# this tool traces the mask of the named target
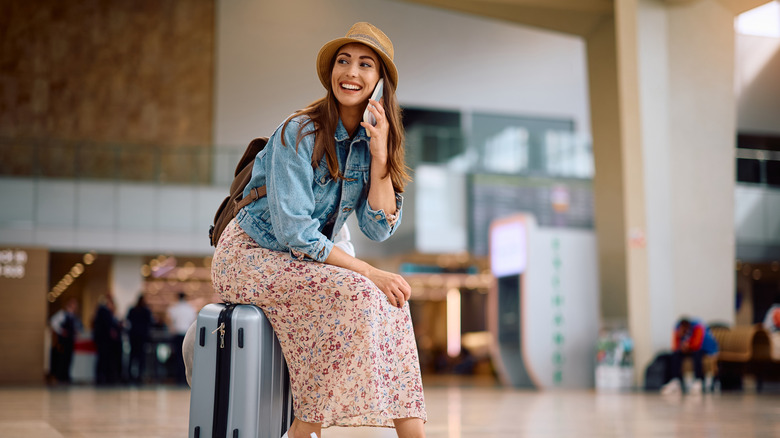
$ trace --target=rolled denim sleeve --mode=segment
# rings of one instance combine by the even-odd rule
[[[299,259],[310,259],[322,262],[327,258],[334,244],[319,231],[319,222],[313,218],[315,207],[315,198],[312,186],[315,174],[310,163],[314,144],[314,135],[304,136],[296,150],[296,139],[301,128],[302,119],[292,119],[284,133],[284,144],[282,144],[282,130],[280,126],[272,137],[267,154],[267,180],[270,221],[277,241],[290,249],[291,255]],[[310,124],[306,129],[313,129]]]
[[[396,215],[397,219],[392,223],[388,220],[388,216],[382,209],[378,210],[372,209],[366,199],[359,206],[357,210],[358,222],[361,230],[369,239],[380,242],[389,238],[395,231],[401,223],[402,216],[403,196],[397,193],[395,194],[396,204]]]

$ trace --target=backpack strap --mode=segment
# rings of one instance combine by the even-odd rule
[[[216,247],[223,231],[227,225],[237,214],[241,209],[267,195],[267,190],[266,186],[251,188],[247,196],[243,198],[243,191],[251,180],[254,161],[257,155],[267,144],[269,138],[261,137],[250,142],[235,170],[235,177],[231,184],[229,196],[224,199],[215,214],[213,224],[209,229],[209,239],[212,246]],[[324,149],[317,147],[312,156],[312,166],[315,170],[324,155]]]
[[[241,199],[242,200],[237,200],[234,209],[236,213],[246,206],[267,195],[267,190],[265,184],[264,186],[252,188],[247,196]]]
[[[256,187],[251,189],[248,196],[239,200],[236,200],[234,206],[234,215],[238,213],[242,208],[267,195],[267,190],[265,185],[260,187]],[[317,169],[319,165],[319,161],[324,157],[324,147],[317,147],[315,142],[315,148],[313,151],[311,163],[313,169]],[[242,157],[242,161],[236,171],[238,177],[241,167],[248,168],[250,169],[249,178],[251,178],[251,172],[252,166],[248,164],[254,160],[246,160]],[[263,144],[260,148],[264,147],[268,140],[267,138],[257,139],[254,141],[263,140]],[[241,188],[241,193],[248,182],[248,179]],[[253,154],[257,155],[258,151]]]

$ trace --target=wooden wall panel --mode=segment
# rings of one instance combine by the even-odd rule
[[[0,307],[0,350],[3,358],[0,362],[0,384],[42,384],[44,380],[44,341],[49,332],[47,328],[47,304],[46,295],[48,291],[49,255],[48,250],[28,248],[16,248],[0,247],[0,299],[3,303]],[[21,278],[16,278],[20,265],[24,270]]]
[[[176,160],[159,169],[161,160],[156,154],[185,153],[193,146],[211,145],[214,44],[214,0],[143,0],[128,2],[101,0],[66,2],[55,0],[10,0],[0,4],[0,109],[0,162],[0,174],[23,175],[37,170],[45,176],[70,178],[95,173],[99,177],[109,169],[109,176],[124,171],[129,179],[148,180],[151,175],[176,175],[182,162]],[[143,144],[154,148],[138,157],[93,153],[83,148],[90,147],[137,151]],[[79,151],[72,150],[71,142],[78,142]]]

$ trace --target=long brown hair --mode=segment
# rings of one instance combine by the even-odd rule
[[[308,120],[301,127],[296,138],[296,151],[304,136],[315,134],[312,162],[314,168],[318,167],[319,161],[324,154],[326,158],[330,176],[337,181],[345,178],[339,169],[334,136],[339,118],[337,101],[330,85],[326,96],[313,102],[303,109],[297,111],[285,121],[282,130],[282,142],[284,146],[284,133],[291,119],[300,116],[307,116]],[[405,135],[402,122],[402,112],[396,97],[394,84],[388,78],[384,83],[383,96],[383,104],[390,127],[388,138],[388,173],[391,178],[395,192],[402,193],[410,178],[405,160]],[[379,56],[380,77],[386,77],[385,67]],[[314,124],[315,129],[302,134],[310,123]],[[335,55],[331,62],[331,67],[335,61]]]

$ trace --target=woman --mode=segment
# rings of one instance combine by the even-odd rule
[[[409,310],[410,285],[399,275],[375,268],[333,245],[334,230],[340,230],[349,215],[355,212],[363,234],[376,241],[386,240],[400,224],[403,188],[408,178],[404,161],[404,136],[395,91],[399,75],[393,61],[393,45],[386,35],[369,23],[356,23],[345,36],[323,45],[317,57],[317,72],[328,94],[281,123],[255,161],[252,178],[244,194],[248,196],[252,188],[266,186],[268,194],[242,209],[221,235],[213,261],[212,278],[224,301],[261,306],[277,334],[290,370],[296,419],[289,430],[290,438],[307,437],[327,426],[372,426],[395,427],[399,436],[424,437],[425,410],[418,357]],[[380,78],[384,78],[384,90],[381,101],[368,100]],[[362,120],[366,105],[377,120],[374,126]]]

